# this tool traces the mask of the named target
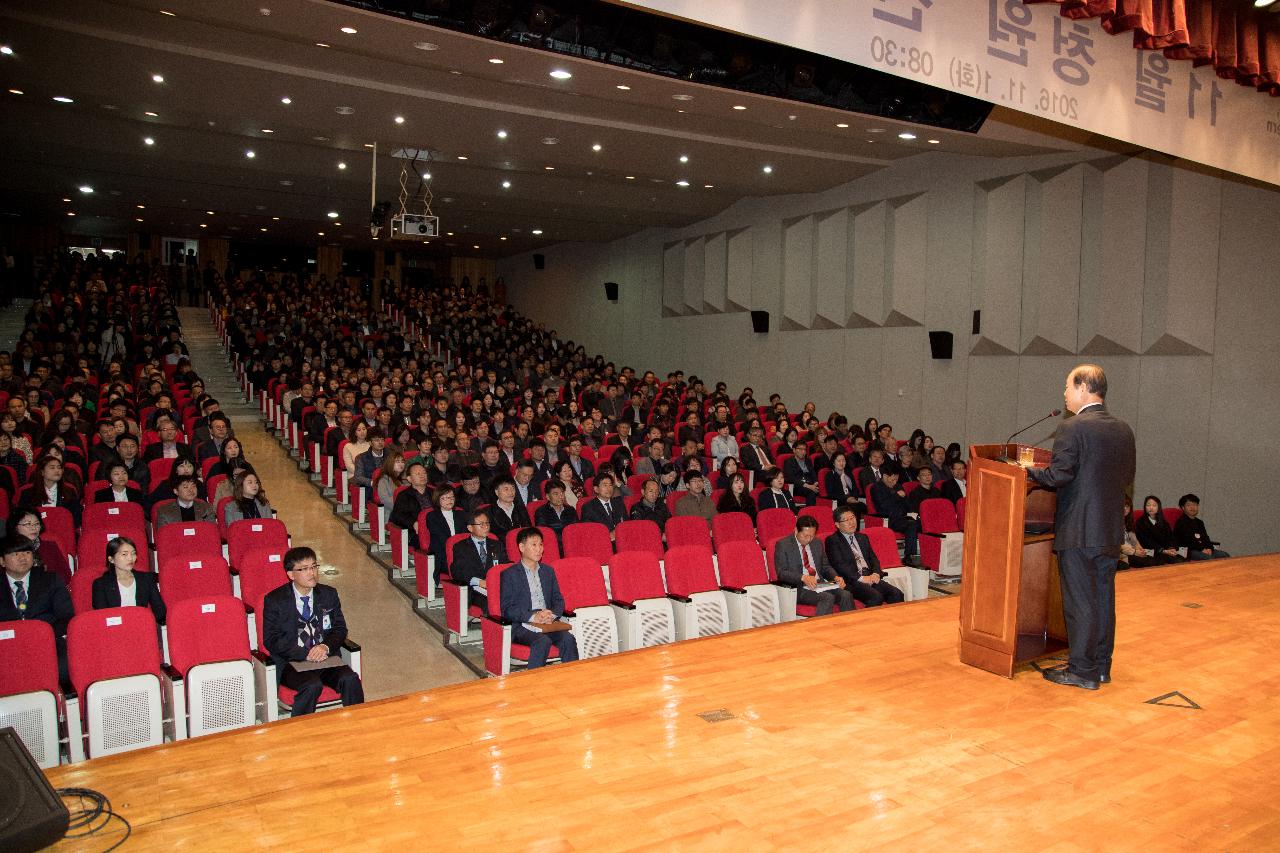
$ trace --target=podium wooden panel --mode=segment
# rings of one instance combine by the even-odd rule
[[[1052,455],[1046,450],[1013,444],[971,446],[960,608],[960,661],[1009,678],[1017,665],[1067,648],[1052,531],[1027,533],[1028,525],[1051,531],[1056,507],[1055,493],[1038,488],[1028,492],[1026,472],[1018,465],[1004,460],[1029,455],[1035,467],[1047,466]]]

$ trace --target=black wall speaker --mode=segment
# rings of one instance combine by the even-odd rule
[[[953,333],[949,331],[929,331],[929,337],[931,353],[933,359],[951,359],[953,347]]]
[[[606,298],[610,301],[617,302],[619,298],[619,285],[615,282],[605,282],[604,285]]]
[[[767,311],[754,310],[750,312],[754,333],[768,333],[769,329],[770,313]]]
[[[0,798],[0,850],[21,853],[42,849],[62,839],[69,827],[69,814],[65,805],[46,779],[14,729],[9,727],[0,730],[0,791],[6,792]]]
[[[545,256],[539,253],[533,255],[534,266],[536,270],[541,270],[545,269]]]
[[[973,310],[972,325],[972,334],[981,334],[981,310]]]

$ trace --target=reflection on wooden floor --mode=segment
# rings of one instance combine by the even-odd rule
[[[1119,624],[1114,683],[1097,692],[1055,686],[1027,668],[1010,681],[963,665],[957,659],[958,596],[786,625],[398,697],[352,709],[64,768],[50,774],[55,785],[98,788],[135,826],[129,849],[392,849],[508,848],[541,850],[668,849],[1215,849],[1259,850],[1280,848],[1280,614],[1280,557],[1257,557],[1123,574],[1118,580]],[[1197,709],[1147,701],[1175,691],[1201,707]]]

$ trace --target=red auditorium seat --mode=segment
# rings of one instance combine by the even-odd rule
[[[674,642],[675,636],[673,602],[668,598],[659,560],[649,551],[631,552],[623,551],[614,555],[610,570],[610,585],[615,615],[619,624],[619,644],[622,651]]]
[[[56,767],[60,762],[60,714],[64,699],[59,682],[56,642],[52,629],[46,622],[36,620],[0,622],[0,660],[9,661],[10,665],[0,666],[0,728],[13,726],[38,765],[43,768]],[[15,661],[21,661],[21,665],[11,665]]]
[[[727,593],[731,629],[735,630],[772,624],[782,621],[782,613],[778,594],[770,579],[763,553],[756,542],[739,540],[726,542],[718,546],[717,552],[720,587]]]
[[[681,546],[667,551],[664,563],[668,593],[673,596],[676,638],[681,640],[724,633],[730,629],[727,597],[717,579],[712,554],[709,548],[698,546]]]
[[[613,555],[613,549],[608,529],[605,525],[597,522],[579,522],[566,526],[563,531],[564,543],[563,555],[567,557],[578,556],[594,557],[601,565],[608,565]]]
[[[614,530],[614,544],[617,551],[648,551],[654,554],[657,558],[662,559],[664,552],[662,533],[657,524],[649,519],[622,521]]]
[[[241,600],[227,594],[186,598],[169,607],[167,618],[169,651],[172,668],[182,677],[185,715],[180,721],[188,738],[249,726],[266,719],[265,708],[268,703],[257,697],[255,665],[260,670],[266,666],[252,656],[248,642],[246,614]]]
[[[712,544],[711,537],[706,521],[702,518],[697,516],[677,516],[669,519],[665,527],[666,544],[668,549],[685,546],[698,546],[710,548]],[[719,515],[712,520],[719,519]]]
[[[580,658],[584,659],[615,653],[619,650],[618,628],[608,599],[603,569],[599,563],[588,557],[564,557],[552,565],[565,602],[566,620],[573,626],[572,632],[577,642]]]

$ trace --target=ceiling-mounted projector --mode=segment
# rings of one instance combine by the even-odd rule
[[[407,213],[395,215],[391,219],[391,239],[404,239],[421,240],[433,238],[439,236],[438,217],[419,214],[412,214]]]

